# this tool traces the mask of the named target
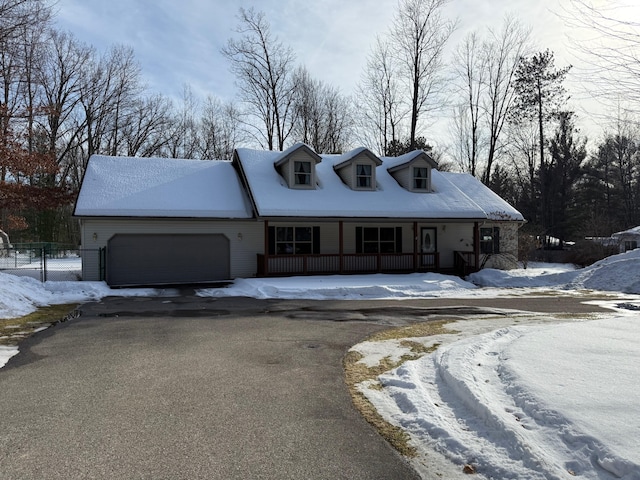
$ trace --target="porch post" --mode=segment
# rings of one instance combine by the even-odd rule
[[[475,264],[474,266],[476,270],[479,269],[479,249],[480,251],[479,244],[480,239],[479,230],[479,222],[475,222],[474,225],[474,243],[473,241],[474,248]]]
[[[264,223],[264,262],[263,266],[264,276],[267,277],[269,276],[268,268],[269,262],[269,229],[268,220],[265,220]]]
[[[342,275],[343,271],[343,255],[344,251],[343,246],[343,222],[341,219],[339,222],[339,271]]]
[[[413,222],[413,268],[414,272],[418,271],[418,229],[417,231],[418,226],[417,222]]]

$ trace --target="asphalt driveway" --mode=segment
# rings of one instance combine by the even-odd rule
[[[33,336],[20,346],[21,353],[0,370],[0,478],[7,479],[388,479],[398,480],[419,478],[410,467],[353,409],[343,378],[341,361],[348,348],[376,330],[417,320],[424,321],[442,313],[477,314],[477,309],[443,309],[439,302],[324,302],[262,301],[242,298],[202,299],[187,294],[176,298],[112,298],[80,307],[83,315]],[[548,308],[549,299],[542,299],[540,307]]]
[[[355,412],[343,380],[341,359],[349,347],[380,326],[370,322],[287,318],[281,313],[269,313],[272,304],[244,299],[212,301],[186,297],[158,299],[111,299],[82,307],[82,316],[45,331],[21,345],[21,353],[0,371],[0,478],[5,479],[357,479],[417,479],[410,466]]]

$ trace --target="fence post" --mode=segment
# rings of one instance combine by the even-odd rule
[[[46,249],[43,247],[41,250],[41,255],[42,275],[42,282],[46,282],[47,280],[47,274],[46,253]]]
[[[106,247],[101,247],[98,252],[99,258],[99,279],[100,281],[104,281],[106,277],[105,271],[106,269]]]

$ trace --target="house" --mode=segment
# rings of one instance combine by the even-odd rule
[[[612,238],[617,245],[619,245],[620,253],[623,253],[630,250],[636,249],[640,243],[640,226],[637,226],[630,229],[612,234]]]
[[[82,263],[84,280],[104,279],[113,286],[212,282],[240,277],[286,275],[432,271],[465,274],[503,258],[517,257],[517,229],[525,221],[519,212],[469,174],[438,172],[436,163],[425,151],[415,151],[396,158],[380,158],[364,147],[339,155],[320,155],[304,144],[297,144],[282,152],[237,148],[232,161],[209,161],[91,156],[74,211],[80,219],[82,248],[100,248],[102,256]]]

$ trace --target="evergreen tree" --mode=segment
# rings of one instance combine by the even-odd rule
[[[581,165],[586,157],[586,139],[575,139],[576,129],[570,112],[564,112],[559,115],[559,125],[549,144],[550,161],[545,165],[546,171],[544,177],[548,179],[547,192],[548,202],[544,203],[548,210],[544,217],[548,219],[548,234],[559,239],[561,247],[565,240],[575,234],[578,227],[575,221],[575,214],[580,208],[576,201],[577,182],[581,174]]]
[[[550,174],[551,170],[545,155],[546,142],[545,133],[551,120],[557,119],[567,98],[565,89],[562,84],[571,66],[556,70],[554,63],[554,57],[552,51],[546,50],[528,58],[522,57],[517,69],[514,85],[516,98],[511,111],[512,121],[517,124],[534,121],[537,125],[539,161],[539,221],[544,231],[549,229],[549,201],[548,192],[551,180]]]

